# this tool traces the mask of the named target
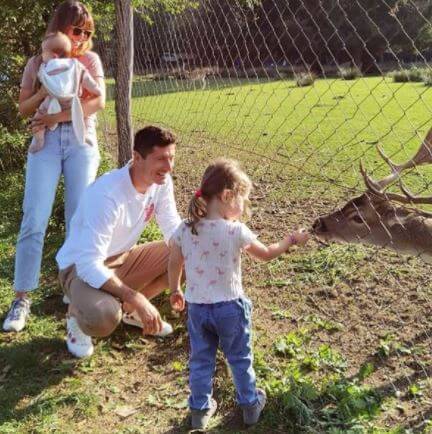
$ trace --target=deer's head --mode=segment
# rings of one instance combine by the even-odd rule
[[[378,148],[380,154],[392,170],[391,174],[379,181],[372,180],[360,163],[360,169],[367,189],[365,193],[348,201],[345,205],[331,213],[317,218],[313,225],[313,232],[324,241],[333,241],[362,243],[389,247],[397,251],[414,254],[425,254],[432,257],[432,215],[414,207],[415,204],[432,204],[432,197],[419,197],[412,195],[400,181],[400,175],[403,170],[419,165],[432,162],[432,130],[430,130],[417,153],[413,158],[404,164],[396,165]],[[403,194],[387,192],[387,187],[399,180]]]

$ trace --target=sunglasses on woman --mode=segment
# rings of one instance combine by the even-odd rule
[[[92,31],[83,29],[79,27],[75,27],[74,25],[72,32],[74,36],[79,36],[82,34],[88,39],[90,38],[93,32]]]

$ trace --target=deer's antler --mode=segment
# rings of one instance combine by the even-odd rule
[[[402,164],[396,165],[390,158],[386,156],[381,147],[377,145],[377,151],[383,159],[389,166],[392,172],[391,174],[378,181],[373,180],[367,173],[363,166],[362,162],[360,160],[360,170],[367,188],[370,191],[376,195],[383,196],[390,200],[394,200],[402,203],[423,204],[432,204],[432,197],[426,197],[414,196],[403,184],[399,179],[401,174],[404,170],[424,164],[432,164],[432,129],[430,129],[414,157]],[[402,195],[395,193],[386,192],[386,188],[398,180],[402,191],[405,195]]]

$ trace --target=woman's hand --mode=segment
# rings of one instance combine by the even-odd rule
[[[41,85],[37,92],[37,96],[42,100],[49,95],[48,91],[46,89],[43,85]]]
[[[46,128],[50,128],[59,122],[58,115],[59,114],[41,114],[37,112],[31,121],[31,130],[33,134],[38,131],[46,127]]]

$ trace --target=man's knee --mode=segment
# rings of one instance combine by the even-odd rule
[[[96,337],[106,337],[113,333],[121,321],[122,311],[120,304],[113,297],[108,299],[108,297],[98,301],[94,306],[88,308],[85,313],[78,310],[77,320],[80,327],[85,334]]]

